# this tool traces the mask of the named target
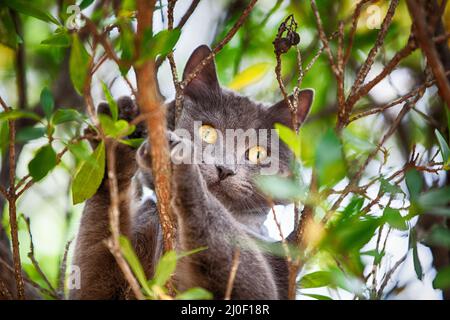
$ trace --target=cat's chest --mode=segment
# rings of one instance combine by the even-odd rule
[[[237,214],[233,214],[234,218],[244,226],[252,233],[254,233],[259,236],[261,236],[265,238],[269,238],[268,230],[264,224],[264,223],[267,218],[267,214],[262,213],[258,214],[243,214],[239,213]]]

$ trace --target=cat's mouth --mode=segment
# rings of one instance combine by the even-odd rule
[[[252,193],[252,188],[251,184],[241,180],[236,176],[231,176],[221,179],[215,166],[204,165],[200,165],[200,170],[203,176],[207,186],[208,190],[217,198],[222,202],[239,201],[244,197],[250,196]]]
[[[228,198],[233,199],[232,194],[234,193],[230,192],[233,188],[231,181],[227,181],[227,179],[223,180],[222,180],[217,176],[215,177],[208,174],[204,174],[204,177],[208,188],[216,197],[221,198],[225,195]]]
[[[225,192],[228,190],[226,190],[228,186],[226,182],[225,181],[218,178],[219,177],[214,178],[210,177],[209,179],[207,178],[205,178],[207,185],[208,189],[210,189],[210,191],[220,191]]]

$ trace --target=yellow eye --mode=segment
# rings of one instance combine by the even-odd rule
[[[199,129],[199,134],[202,140],[209,144],[213,144],[216,142],[217,138],[217,132],[215,128],[209,125],[202,125]]]
[[[260,146],[255,146],[251,148],[250,148],[248,152],[248,160],[253,163],[255,164],[259,164],[267,158],[267,153],[266,149]]]

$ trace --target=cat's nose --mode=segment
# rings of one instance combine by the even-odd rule
[[[236,174],[236,172],[234,169],[224,165],[216,165],[216,167],[218,174],[220,180],[223,180],[230,176],[232,176]]]

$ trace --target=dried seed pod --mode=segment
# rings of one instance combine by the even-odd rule
[[[300,41],[300,36],[297,32],[290,30],[289,29],[287,36],[287,37],[289,40],[291,45],[298,45]]]
[[[276,54],[287,53],[291,46],[291,44],[290,40],[284,37],[283,38],[279,38],[275,39],[274,44]]]

